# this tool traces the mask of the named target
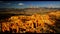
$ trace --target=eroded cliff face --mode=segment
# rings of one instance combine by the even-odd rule
[[[41,14],[36,14],[29,16],[12,16],[11,18],[7,19],[7,22],[2,22],[2,32],[9,31],[10,32],[11,31],[13,33],[24,33],[28,32],[35,33],[50,33],[51,32],[56,33],[56,30],[55,30],[57,22],[55,21],[59,20],[60,20],[60,12],[58,11],[56,12],[52,12],[48,14],[40,15]],[[56,19],[57,19],[58,20],[56,20]]]

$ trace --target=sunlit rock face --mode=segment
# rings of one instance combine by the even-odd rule
[[[12,33],[27,33],[27,32],[30,32],[30,33],[50,33],[53,32],[53,33],[56,33],[55,29],[54,29],[56,25],[55,24],[56,24],[56,19],[59,19],[60,18],[60,12],[52,12],[48,14],[40,15],[40,14],[35,14],[30,16],[12,16],[11,18],[8,19],[8,22],[2,22],[2,32],[9,31],[10,32],[11,31]],[[57,18],[55,19],[55,18]]]

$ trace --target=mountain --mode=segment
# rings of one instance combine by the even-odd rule
[[[60,10],[60,8],[50,8],[44,7],[41,7],[37,8],[26,8],[22,9],[18,8],[0,8],[0,14],[31,14],[38,13],[41,14],[39,13],[43,14],[48,12]]]

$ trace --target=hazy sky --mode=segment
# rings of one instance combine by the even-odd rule
[[[27,8],[32,6],[33,7],[55,7],[60,8],[60,1],[0,1],[0,8]]]

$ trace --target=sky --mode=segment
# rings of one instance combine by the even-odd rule
[[[56,8],[60,8],[60,1],[0,1],[0,8],[23,8],[36,7],[51,7]]]

